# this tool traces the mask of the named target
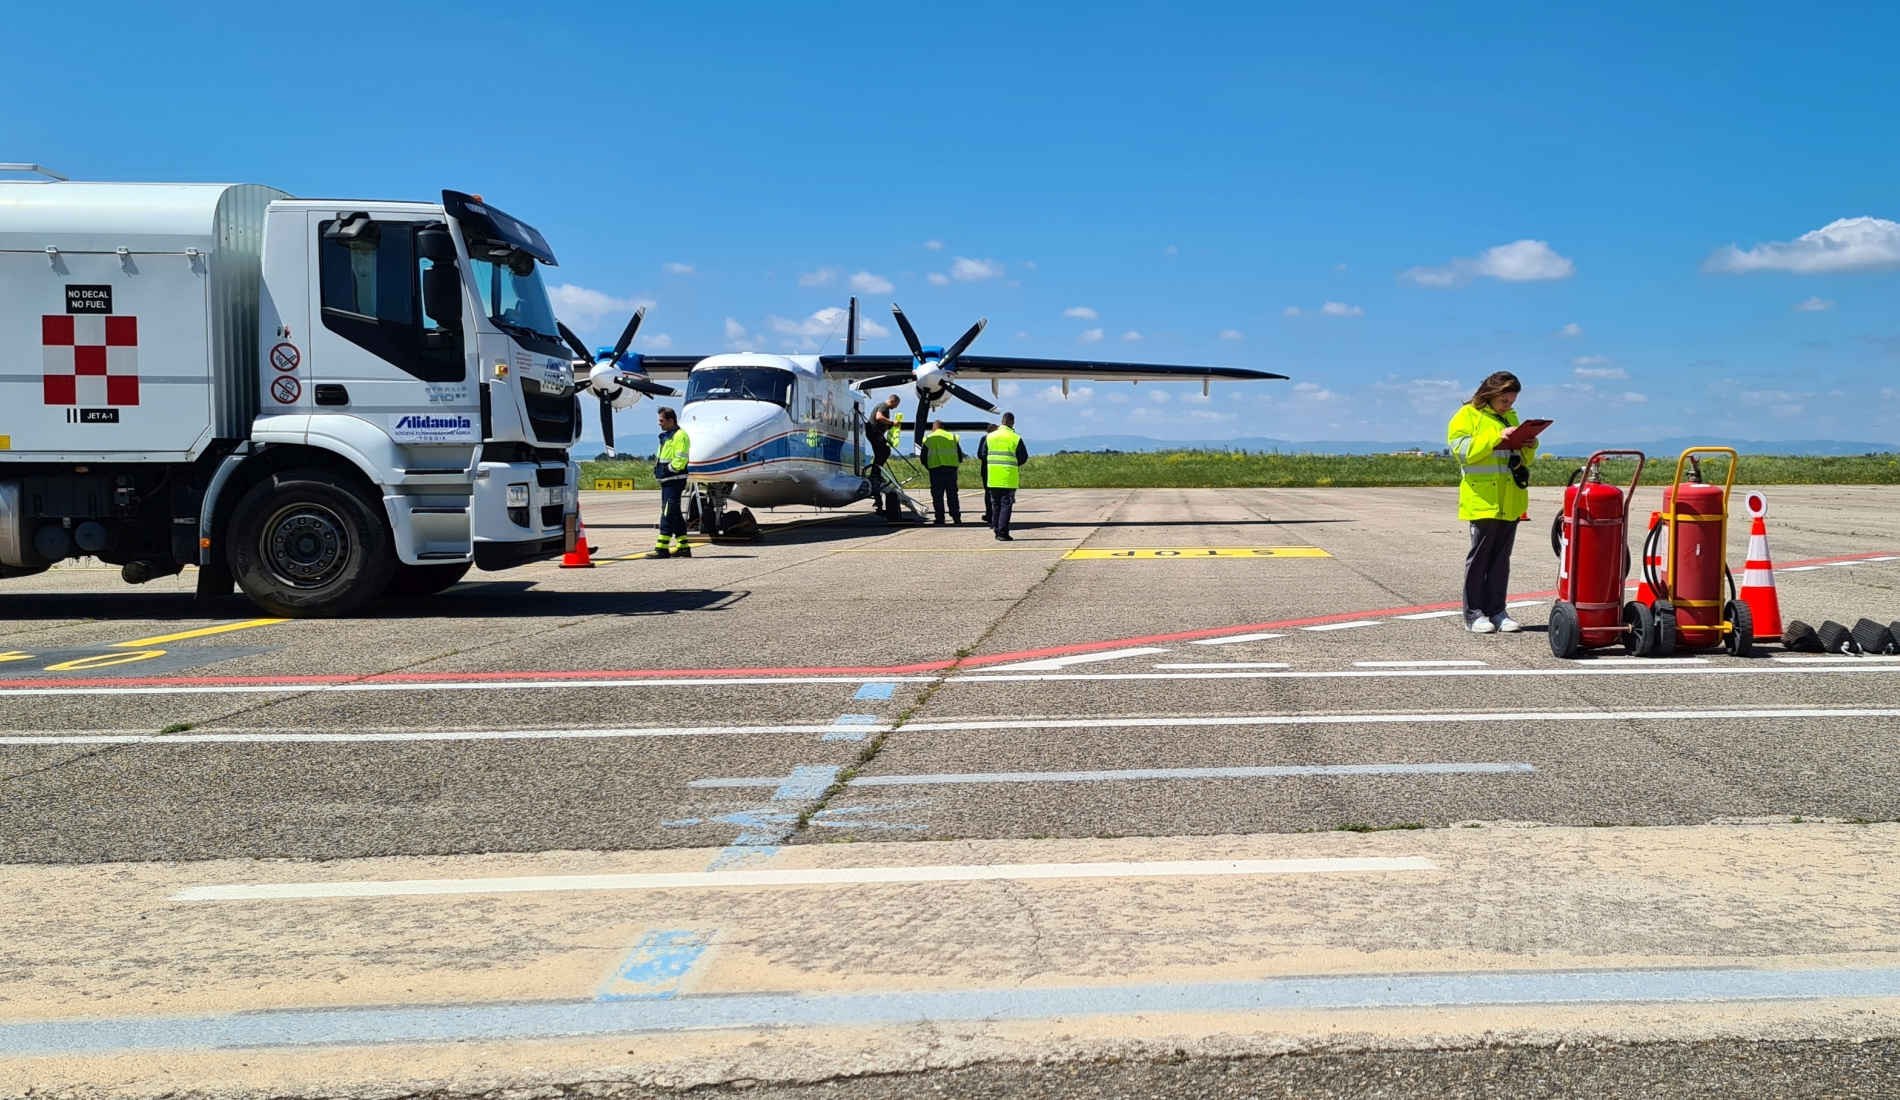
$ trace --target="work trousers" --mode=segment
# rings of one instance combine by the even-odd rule
[[[991,528],[999,535],[1008,535],[1017,490],[1013,488],[988,488],[986,492],[988,503],[988,512]]]
[[[881,431],[867,431],[867,438],[872,450],[872,458],[868,475],[872,481],[874,490],[878,488],[878,473],[890,459],[892,452],[886,432]]]
[[[670,538],[674,548],[684,543],[687,530],[682,508],[682,499],[686,484],[684,479],[660,482],[661,508],[658,545],[666,547]]]
[[[960,522],[960,501],[957,490],[958,470],[956,466],[933,467],[929,471],[930,485],[935,519],[939,524],[944,521],[947,501],[949,514]]]
[[[1505,612],[1509,579],[1510,560],[1518,526],[1517,520],[1487,519],[1470,521],[1470,543],[1466,561],[1463,602],[1465,620],[1468,625],[1480,618],[1495,618]]]

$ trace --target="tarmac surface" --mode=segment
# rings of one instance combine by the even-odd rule
[[[1554,491],[1537,492],[1514,557],[1517,635],[1463,633],[1456,605],[1465,534],[1442,490],[1026,490],[1008,544],[981,527],[889,526],[863,513],[764,512],[765,541],[697,546],[691,560],[649,560],[653,494],[583,494],[596,568],[525,567],[345,621],[269,621],[243,600],[196,604],[187,576],[129,589],[105,568],[72,567],[0,585],[0,915],[13,930],[0,981],[0,1093],[380,1095],[590,1082],[604,1090],[834,1081],[876,1073],[955,1095],[1064,1094],[1045,1079],[1051,1059],[1116,1095],[1149,1095],[1176,1061],[1184,1095],[1227,1095],[1237,1063],[1270,1075],[1344,1058],[1339,1095],[1373,1095],[1380,1067],[1411,1065],[1417,1093],[1478,1094],[1464,1046],[1609,1042],[1641,1053],[1607,1060],[1524,1054],[1558,1096],[1588,1090],[1611,1061],[1639,1076],[1719,1055],[1739,1086],[1787,1058],[1807,1058],[1847,1096],[1900,1030],[1900,658],[1706,652],[1637,660],[1614,646],[1566,663],[1547,648]],[[1782,613],[1808,622],[1900,619],[1900,516],[1890,487],[1791,487],[1766,490]],[[1746,520],[1728,532],[1739,577]]]

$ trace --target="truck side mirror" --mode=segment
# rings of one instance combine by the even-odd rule
[[[418,230],[416,234],[416,249],[419,257],[441,264],[454,265],[458,258],[453,238],[446,227],[439,225],[429,225]]]
[[[422,275],[423,307],[428,317],[444,330],[460,330],[462,317],[462,288],[457,267],[451,262],[433,259]]]

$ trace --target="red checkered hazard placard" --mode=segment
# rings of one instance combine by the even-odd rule
[[[138,406],[141,401],[137,369],[138,329],[136,316],[83,315],[42,315],[44,370],[43,404],[51,406],[114,407]]]

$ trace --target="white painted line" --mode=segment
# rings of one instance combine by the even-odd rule
[[[1774,661],[1796,664],[1850,664],[1866,662],[1900,662],[1900,656],[1877,654],[1848,655],[1844,654],[1775,654],[1769,658]]]
[[[1900,556],[1892,555],[1883,555],[1860,560],[1870,563],[1886,562],[1900,560]]]
[[[789,869],[743,871],[557,875],[481,878],[217,885],[190,887],[170,896],[173,901],[277,900],[592,891],[881,885],[950,882],[1189,877],[1428,871],[1437,869],[1436,863],[1422,857],[1340,858],[963,865]]]
[[[1250,766],[1206,768],[1160,768],[1071,771],[975,773],[945,773],[859,777],[850,782],[853,787],[961,785],[968,784],[1046,784],[1112,782],[1154,780],[1226,780],[1230,779],[1376,776],[1533,774],[1536,768],[1526,763],[1384,763],[1378,764]]]
[[[1308,626],[1301,629],[1313,632],[1324,632],[1351,629],[1381,625],[1380,620],[1355,620],[1351,621]]]
[[[1103,651],[1013,663],[992,667],[1012,671],[1030,671],[1055,670],[1075,665],[1169,652],[1165,647],[1135,647],[1123,649]]]
[[[1629,676],[1779,676],[1803,674],[1892,674],[1900,670],[1890,663],[1871,663],[1864,660],[1849,664],[1814,665],[1784,661],[1752,661],[1734,664],[1707,664],[1692,658],[1644,659],[1640,662],[1621,663],[1621,658],[1599,658],[1565,667],[1511,668],[1363,669],[1328,671],[1286,670],[1219,670],[1208,672],[1164,671],[1137,673],[1039,673],[984,675],[977,672],[946,678],[945,684],[1005,683],[1222,679],[1393,679],[1435,677],[1470,677],[1475,678]]]
[[[1355,661],[1353,666],[1363,668],[1437,668],[1486,667],[1487,662],[1480,660],[1383,660],[1379,661]]]
[[[1269,632],[1237,635],[1215,638],[1201,639],[1190,642],[1189,644],[1208,646],[1234,644],[1275,639],[1286,636],[1281,633],[1273,633]]]
[[[1528,606],[1535,606],[1544,604],[1550,601],[1543,599],[1525,599],[1521,600],[1507,602],[1506,607],[1510,608]]]
[[[1660,658],[1628,656],[1589,657],[1592,664],[1625,664],[1634,665],[1649,664]],[[1703,657],[1675,657],[1666,658],[1673,664],[1709,664],[1709,658]]]
[[[770,726],[653,727],[647,728],[459,731],[392,731],[357,733],[313,732],[242,732],[159,735],[138,734],[19,735],[0,737],[0,745],[142,745],[173,746],[208,744],[378,743],[622,739],[748,735],[760,734],[791,735],[833,732],[838,726],[813,724]],[[886,724],[849,727],[873,733],[888,732],[894,727]]]
[[[1461,610],[1456,609],[1433,611],[1398,615],[1393,617],[1400,620],[1424,620],[1456,616],[1461,615]]]
[[[1788,573],[1814,571],[1824,568],[1823,566],[1811,566],[1788,567],[1776,570],[1776,572],[1783,573]]]
[[[1280,662],[1203,662],[1199,663],[1160,663],[1152,666],[1157,669],[1285,669],[1293,667],[1290,663]]]
[[[1714,708],[1673,710],[1663,709],[1608,711],[1427,712],[1404,714],[1380,712],[1329,712],[1256,715],[1044,718],[955,720],[907,723],[902,732],[941,732],[991,730],[1149,728],[1182,728],[1244,726],[1420,725],[1498,723],[1514,724],[1648,721],[1778,721],[1801,718],[1900,718],[1900,708]]]

